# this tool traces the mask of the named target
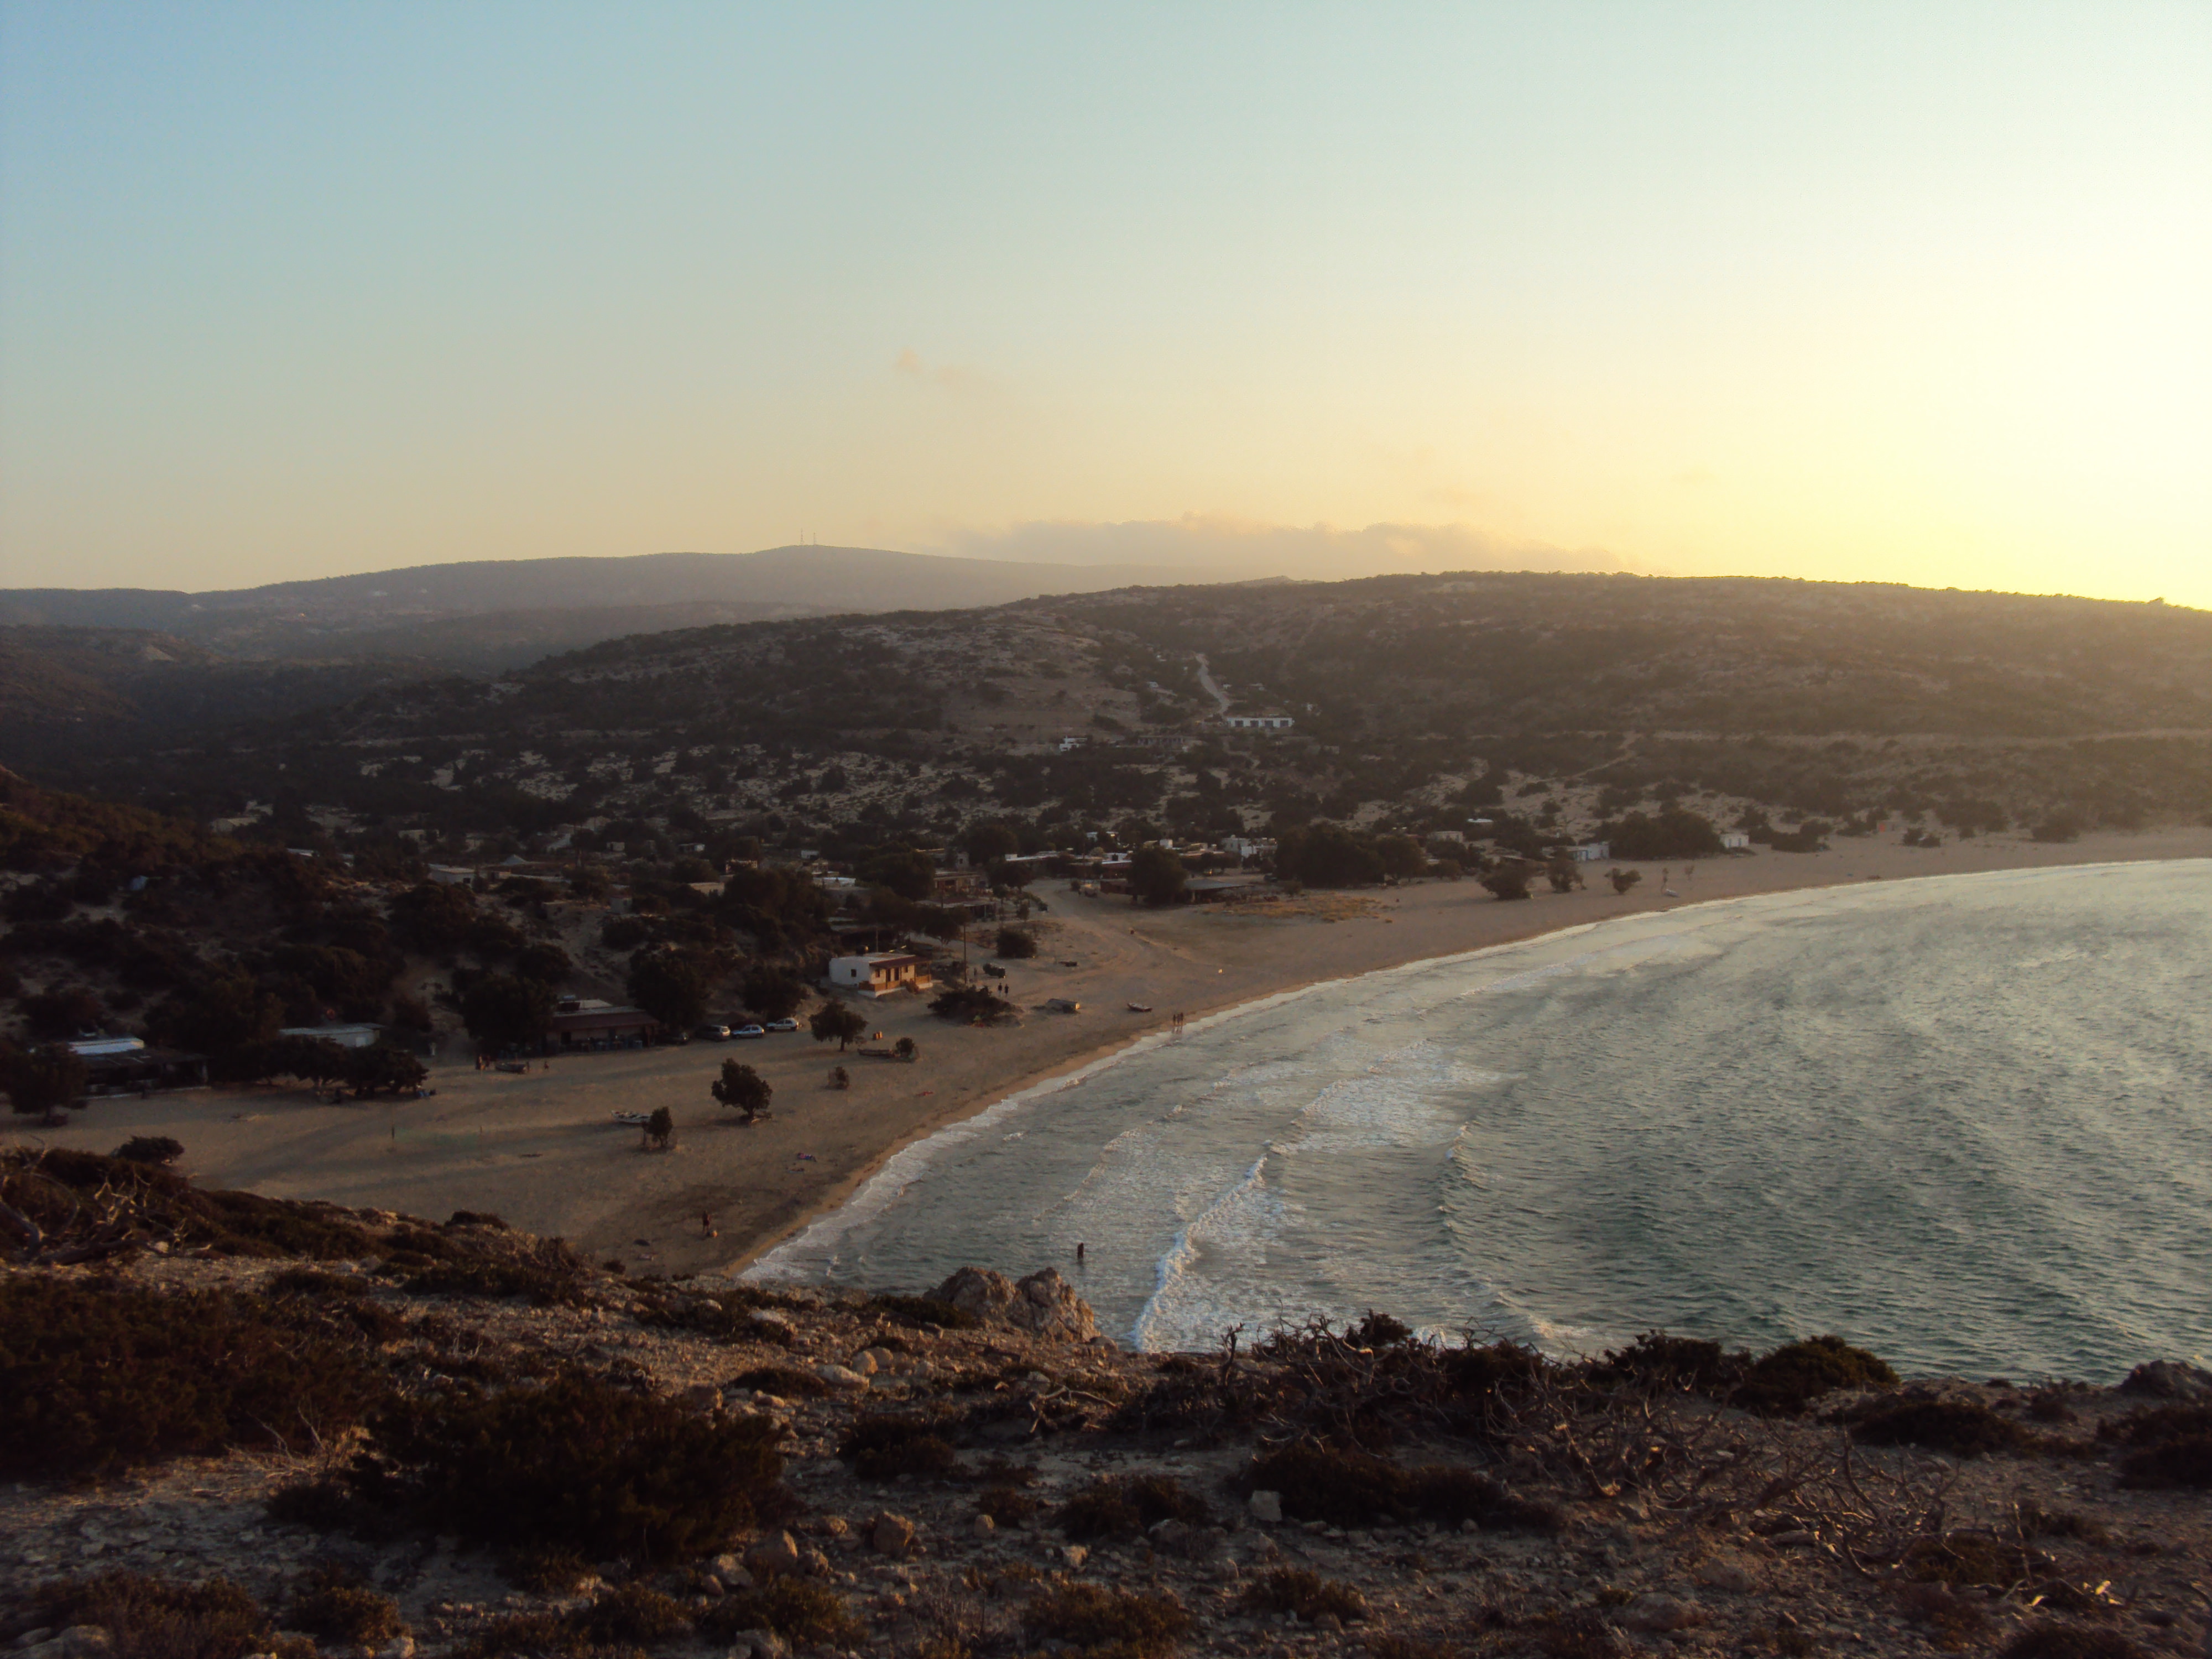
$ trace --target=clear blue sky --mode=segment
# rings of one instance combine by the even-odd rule
[[[458,558],[750,549],[797,538],[908,547],[1036,545],[1038,525],[1185,520],[1226,544],[1255,525],[1441,526],[1616,555],[1646,568],[1902,580],[2212,603],[2212,13],[2206,3],[881,6],[0,3],[0,582],[205,587]]]

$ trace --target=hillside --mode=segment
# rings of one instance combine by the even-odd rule
[[[1480,574],[1321,584],[1129,589],[976,610],[755,623],[629,637],[549,659],[499,680],[398,679],[349,701],[222,734],[199,728],[190,755],[149,746],[33,756],[52,781],[213,815],[281,800],[331,826],[519,837],[625,821],[629,836],[756,836],[771,843],[945,840],[979,817],[1001,817],[1043,845],[1093,830],[1214,835],[1324,818],[1422,833],[1516,814],[1542,834],[1583,834],[1626,811],[1687,803],[1717,822],[1818,821],[1816,832],[1887,818],[1963,833],[2062,820],[2081,829],[2201,820],[2212,805],[2212,615],[2164,606],[1794,582]],[[1273,736],[1224,730],[1222,708],[1284,711],[1297,725]]]

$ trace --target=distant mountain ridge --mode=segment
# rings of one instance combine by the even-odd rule
[[[496,672],[606,638],[686,627],[839,613],[969,609],[1060,593],[1219,580],[1236,573],[1153,565],[1029,563],[860,548],[792,545],[744,554],[683,553],[447,563],[206,592],[127,588],[0,590],[0,625],[151,629],[198,641],[232,657],[393,657],[480,672]]]

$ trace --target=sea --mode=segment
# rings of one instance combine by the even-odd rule
[[[1194,1022],[1010,1098],[896,1155],[848,1203],[754,1264],[749,1278],[927,1290],[963,1264],[1062,1271],[1116,1338],[1148,1350],[1210,1350],[1235,1329],[1247,1343],[1278,1328],[1382,1310],[1440,1339],[1510,1337],[1561,1356],[1596,1354],[1655,1328],[1753,1349],[1832,1331],[1916,1374],[2111,1382],[2142,1360],[2212,1355],[2212,860],[2180,860],[1895,880],[1704,902],[1678,873],[1679,906],[1308,988]]]

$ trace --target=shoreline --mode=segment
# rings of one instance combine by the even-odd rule
[[[908,1182],[927,1171],[933,1146],[950,1146],[1041,1097],[1079,1085],[1089,1078],[1175,1037],[1150,1032],[1096,1048],[1054,1070],[1018,1079],[965,1115],[917,1132],[889,1148],[851,1181],[842,1199],[817,1211],[781,1237],[757,1243],[720,1270],[728,1278],[763,1283],[805,1282],[799,1276],[781,1274],[771,1260],[787,1251],[796,1251],[864,1204],[871,1215],[895,1202]],[[2057,869],[2083,872],[2212,857],[2209,850],[2184,855],[2008,864],[1967,871],[1925,872],[1905,876],[1848,877],[1674,902],[1542,928],[1471,947],[1369,968],[1356,973],[1305,981],[1186,1017],[1186,1032],[1202,1030],[1320,992],[1389,974],[1409,973],[1469,962],[1485,956],[1653,915],[1662,915],[1871,884],[1976,878]],[[910,1158],[917,1166],[895,1190],[878,1197],[876,1190]],[[840,1232],[867,1218],[857,1214],[843,1221]]]
[[[1887,842],[1845,842],[1832,852],[1700,861],[1679,897],[1663,896],[1655,865],[1626,898],[1606,888],[1500,903],[1471,881],[1306,896],[1262,916],[1195,906],[1155,912],[1045,888],[1038,958],[1006,963],[1020,1024],[986,1030],[947,1025],[914,996],[860,1005],[887,1042],[911,1035],[922,1051],[914,1066],[842,1056],[798,1035],[742,1044],[694,1043],[635,1054],[569,1057],[525,1076],[475,1073],[464,1058],[434,1067],[434,1099],[322,1105],[304,1088],[232,1087],[89,1104],[55,1132],[0,1126],[0,1144],[64,1146],[105,1152],[133,1134],[170,1134],[186,1146],[184,1167],[198,1183],[441,1218],[459,1209],[485,1212],[640,1271],[737,1276],[859,1200],[902,1158],[1013,1103],[1064,1087],[1171,1036],[1170,1011],[1182,1011],[1187,1031],[1377,972],[1410,970],[1607,921],[1770,894],[1954,875],[2212,858],[2212,826],[2087,836],[2074,844],[1982,839],[1921,850]],[[726,1056],[753,1063],[775,1087],[774,1116],[744,1130],[713,1104],[706,1088]],[[611,1115],[666,1104],[676,1112],[679,1136],[672,1155],[645,1154]],[[850,1090],[830,1091],[823,1073],[841,1060],[851,1071]],[[1055,996],[1080,1000],[1079,1015],[1044,1012]]]

